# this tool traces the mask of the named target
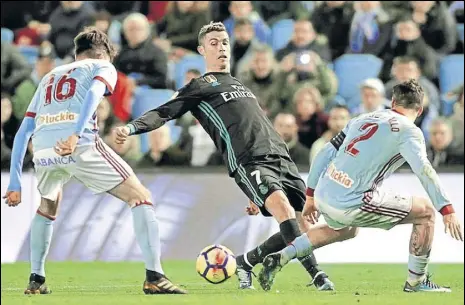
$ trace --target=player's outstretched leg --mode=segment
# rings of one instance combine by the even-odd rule
[[[258,279],[261,286],[264,290],[270,290],[273,284],[276,274],[290,261],[295,258],[304,257],[312,254],[314,250],[325,245],[349,239],[354,237],[358,234],[358,229],[353,227],[347,227],[337,231],[329,227],[326,225],[321,225],[313,226],[308,232],[303,234],[297,238],[285,248],[279,252],[268,255],[263,262],[263,267],[259,274]]]
[[[60,193],[59,193],[56,200],[50,200],[45,198],[41,198],[41,202],[36,214],[33,219],[31,226],[30,244],[31,250],[31,272],[28,285],[24,292],[26,294],[48,294],[52,292],[47,286],[45,282],[45,260],[49,250],[53,232],[53,222],[56,218],[61,197]]]
[[[143,288],[144,294],[187,294],[186,290],[182,289],[171,282],[165,275],[162,269],[160,258],[161,252],[160,248],[159,225],[152,205],[150,192],[141,184],[137,177],[133,174],[121,184],[109,192],[111,194],[128,203],[131,208],[133,219],[133,223],[137,241],[140,247],[144,258],[146,270],[146,278],[144,282]]]
[[[404,292],[451,292],[450,287],[443,287],[432,282],[430,276],[427,271],[434,233],[435,217],[435,209],[428,199],[413,197],[412,202],[412,208],[409,214],[400,224],[414,224],[411,235],[408,265],[408,276],[404,288]]]

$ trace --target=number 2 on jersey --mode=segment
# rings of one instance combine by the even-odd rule
[[[46,86],[45,101],[45,105],[51,104],[52,98],[53,93],[54,99],[58,102],[62,102],[74,96],[76,90],[76,86],[77,82],[76,79],[68,77],[70,73],[76,69],[71,69],[59,79],[54,89],[55,74],[50,75]],[[63,93],[66,84],[66,91]]]
[[[360,127],[360,131],[365,131],[365,133],[360,136],[353,139],[346,147],[345,152],[353,156],[357,156],[359,154],[359,150],[355,148],[355,145],[359,142],[367,140],[371,138],[377,131],[379,127],[378,124],[374,123],[366,123]]]

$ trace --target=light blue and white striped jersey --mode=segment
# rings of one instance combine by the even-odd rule
[[[403,164],[406,160],[423,185],[435,206],[439,210],[446,205],[450,204],[440,184],[439,178],[427,158],[424,136],[419,128],[406,117],[392,110],[382,110],[359,116],[351,120],[344,130],[327,145],[318,156],[311,168],[308,180],[308,187],[314,190],[314,195],[328,204],[341,209],[355,208],[371,201],[384,180]]]
[[[94,59],[85,59],[61,66],[54,69],[43,78],[38,87],[26,113],[26,117],[33,117],[35,120],[35,128],[33,132],[32,141],[34,151],[38,151],[44,149],[54,147],[59,139],[65,140],[75,132],[76,127],[78,120],[86,95],[89,90],[94,79],[101,81],[106,85],[107,89],[106,95],[112,93],[117,81],[117,73],[115,68],[109,61]],[[96,112],[85,125],[84,132],[77,145],[85,145],[94,143],[98,129],[96,119]]]

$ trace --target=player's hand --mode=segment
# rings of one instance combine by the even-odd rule
[[[444,214],[443,219],[445,227],[445,234],[449,233],[452,237],[453,238],[457,240],[463,241],[463,235],[461,225],[458,218],[457,218],[455,213],[450,213],[452,214],[445,215]]]
[[[55,147],[54,148],[55,152],[61,156],[66,156],[72,154],[76,148],[77,144],[79,140],[79,136],[73,134],[65,141],[63,142],[62,140],[58,141]]]
[[[114,131],[116,135],[116,139],[115,140],[116,144],[122,144],[126,141],[128,136],[129,136],[130,130],[127,126],[123,126],[121,127],[116,127]]]
[[[5,198],[5,202],[8,206],[13,207],[14,207],[20,204],[21,202],[21,192],[17,191],[7,191],[7,192],[3,197],[4,200]]]
[[[246,213],[249,215],[253,216],[258,215],[260,211],[257,205],[256,205],[251,201],[249,199],[249,204],[246,208]]]
[[[315,205],[314,198],[309,196],[307,196],[306,202],[302,212],[302,216],[309,222],[314,225],[318,220],[319,216],[319,212],[316,207]]]

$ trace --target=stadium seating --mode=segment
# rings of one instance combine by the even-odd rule
[[[463,43],[464,41],[464,24],[457,24],[457,30],[459,34],[460,41]]]
[[[199,55],[186,55],[176,64],[174,73],[174,77],[176,88],[177,89],[181,88],[184,84],[185,74],[190,69],[195,69],[199,70],[202,75],[206,72],[206,66],[203,57]]]
[[[9,29],[5,28],[1,28],[1,42],[12,43],[14,39],[14,32]]]
[[[25,57],[29,64],[34,65],[37,59],[39,51],[39,48],[35,46],[20,46],[18,48],[21,54]]]
[[[167,89],[152,89],[144,87],[137,87],[134,93],[134,98],[132,108],[132,115],[136,118],[142,115],[146,112],[152,109],[156,108],[165,103],[174,95],[174,91]],[[174,125],[175,121],[171,121],[166,125],[169,125],[171,133],[171,137],[173,144],[179,139],[181,132],[181,128]],[[143,134],[140,138],[141,143],[140,143],[142,153],[146,153],[149,149],[149,145],[148,134]]]
[[[443,97],[448,93],[453,90],[457,87],[464,82],[464,54],[453,54],[445,57],[441,60],[439,74],[439,88],[442,95],[443,93]],[[452,101],[448,101],[444,97],[443,101],[443,108],[442,110],[443,114],[447,116],[452,114],[453,109],[453,105]]]
[[[334,70],[339,80],[338,95],[346,101],[348,101],[347,107],[351,108],[355,105],[349,105],[358,101],[359,91],[359,86],[366,78],[377,78],[383,66],[383,61],[379,58],[370,54],[345,54],[338,58],[334,62]]]
[[[280,49],[285,47],[290,40],[292,36],[294,29],[294,21],[291,19],[285,19],[278,21],[272,26],[271,31],[272,31],[270,44],[271,44],[273,50],[276,51]]]

